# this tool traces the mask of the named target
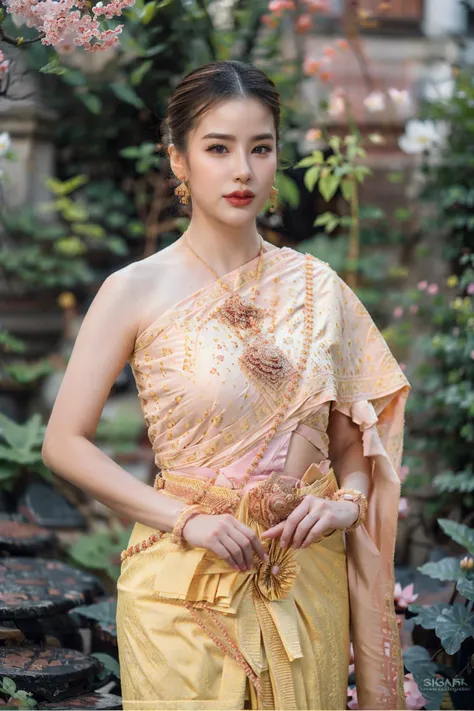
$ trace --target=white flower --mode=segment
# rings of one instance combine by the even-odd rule
[[[336,118],[340,116],[344,113],[345,109],[345,102],[343,97],[340,91],[334,91],[331,95],[329,99],[328,106],[328,113],[332,118]]]
[[[378,91],[374,91],[369,94],[364,100],[364,104],[367,109],[371,112],[377,112],[385,110],[385,97],[383,93]]]
[[[392,102],[398,111],[405,112],[409,110],[411,106],[411,101],[409,93],[407,90],[399,90],[393,87],[388,89],[388,93]]]
[[[445,62],[437,62],[431,70],[429,79],[424,88],[424,95],[427,100],[431,102],[439,101],[443,101],[451,99],[455,88],[455,80],[453,79],[451,66]]]
[[[426,150],[431,150],[433,147],[441,145],[444,139],[447,128],[439,122],[429,121],[411,120],[406,125],[405,130],[405,134],[400,137],[398,142],[401,149],[408,154],[416,154],[421,153]]]
[[[0,157],[4,157],[11,147],[11,141],[9,133],[5,132],[4,132],[0,134]]]

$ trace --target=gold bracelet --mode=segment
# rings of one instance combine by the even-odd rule
[[[181,548],[185,547],[186,540],[183,537],[183,530],[188,520],[194,516],[205,512],[199,505],[195,504],[193,505],[185,506],[178,516],[173,529],[170,540]]]
[[[359,513],[355,522],[347,528],[343,529],[345,533],[351,532],[361,525],[365,523],[367,511],[367,506],[368,504],[367,499],[364,493],[356,489],[348,488],[340,488],[333,494],[331,498],[336,501],[343,500],[350,500],[357,504],[359,508]]]

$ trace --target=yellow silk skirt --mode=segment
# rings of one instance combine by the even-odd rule
[[[346,709],[350,640],[349,601],[344,534],[339,530],[303,549],[280,549],[279,539],[262,541],[270,559],[267,564],[256,555],[250,571],[237,571],[207,549],[189,547],[182,549],[172,542],[168,532],[150,545],[141,543],[157,532],[137,522],[129,542],[136,552],[124,558],[118,583],[117,631],[124,711],[166,709],[224,709],[229,710],[252,709]],[[227,510],[259,534],[269,526],[268,512],[274,504],[275,510],[288,500],[288,491],[279,491],[277,474],[265,480],[239,498],[233,489],[213,485],[200,503],[209,512]],[[323,475],[313,464],[304,475],[298,495],[328,496],[338,486],[333,470]],[[163,471],[162,493],[187,501],[202,487],[203,481]]]

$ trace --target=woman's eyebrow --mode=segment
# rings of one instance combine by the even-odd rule
[[[236,140],[235,136],[229,134],[215,133],[209,133],[203,136],[202,140],[211,138],[214,139],[228,140],[231,141]],[[269,133],[263,133],[255,136],[251,137],[250,141],[269,140],[274,140],[273,134]]]

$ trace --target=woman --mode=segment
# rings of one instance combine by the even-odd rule
[[[393,605],[393,561],[399,498],[404,409],[410,386],[370,316],[353,292],[326,263],[288,248],[277,249],[258,235],[255,217],[276,194],[273,184],[279,156],[279,96],[271,80],[257,68],[233,60],[204,65],[183,78],[170,100],[166,125],[172,171],[181,182],[176,191],[183,201],[192,199],[192,218],[186,232],[171,246],[112,275],[104,282],[84,320],[48,426],[43,453],[47,465],[107,505],[136,521],[118,580],[118,636],[124,709],[346,709],[349,652],[353,642],[359,709],[405,709],[400,645]],[[124,471],[91,443],[109,390],[128,359],[132,367],[160,475],[152,489]]]

